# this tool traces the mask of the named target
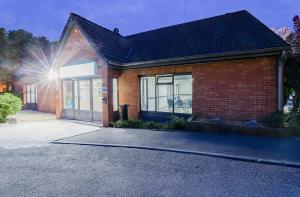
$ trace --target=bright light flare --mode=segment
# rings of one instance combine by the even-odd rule
[[[50,69],[47,75],[48,79],[48,80],[52,81],[56,79],[56,72],[52,69]]]

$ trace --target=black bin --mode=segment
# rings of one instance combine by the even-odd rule
[[[120,119],[123,120],[128,120],[128,106],[130,105],[127,104],[122,105],[118,106],[120,107]]]

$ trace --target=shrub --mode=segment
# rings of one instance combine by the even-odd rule
[[[186,129],[187,125],[187,120],[184,119],[184,118],[173,115],[172,114],[169,118],[169,120],[168,124],[170,128],[171,129],[182,130]]]
[[[119,120],[113,124],[117,128],[133,128],[152,129],[173,129],[180,130],[185,129],[187,125],[187,121],[183,118],[178,117],[173,115],[169,117],[169,121],[164,123],[152,121],[146,121],[134,119],[124,120]]]
[[[163,127],[163,123],[156,122],[152,121],[143,121],[141,125],[141,128],[148,129],[162,129]]]
[[[117,128],[129,128],[129,124],[127,120],[119,120],[115,122],[114,126]]]
[[[300,112],[292,112],[288,113],[276,112],[274,113],[262,120],[262,123],[266,126],[272,128],[280,128],[289,127],[296,128],[300,128]]]
[[[119,120],[115,123],[115,127],[118,128],[140,128],[141,122],[141,120],[134,119],[130,119],[128,120]]]
[[[6,94],[0,95],[0,123],[2,123],[6,122],[7,116],[15,114],[21,110],[22,108],[22,101],[19,97],[12,95],[14,94],[8,93],[4,93]]]
[[[300,128],[300,112],[290,112],[288,115],[288,121],[289,127],[296,128]]]
[[[288,120],[287,115],[281,112],[275,112],[273,113],[269,116],[263,119],[262,122],[265,126],[273,128],[279,128],[288,127]]]

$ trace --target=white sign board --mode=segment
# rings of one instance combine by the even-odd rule
[[[96,71],[97,70],[96,63],[94,62],[88,62],[90,63],[79,64],[67,66],[61,67],[59,69],[59,78],[63,79],[64,78],[84,77],[89,76],[93,76],[97,74]]]

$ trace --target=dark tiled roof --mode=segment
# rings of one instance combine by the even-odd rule
[[[225,53],[250,50],[269,48],[287,46],[287,44],[278,36],[259,21],[249,13],[246,10],[214,17],[182,24],[159,29],[133,35],[126,37],[132,42],[132,48],[131,52],[126,60],[128,62],[144,61],[157,59],[161,59],[199,55],[208,55]]]
[[[89,39],[94,45],[98,51],[98,53],[106,59],[118,62],[122,62],[128,53],[129,49],[129,41],[124,37],[117,33],[111,31],[88,20],[84,18],[72,13],[71,16],[88,37]]]
[[[239,52],[253,50],[272,48],[281,48],[290,46],[287,43],[249,13],[246,11],[239,11],[237,12],[191,22],[158,29],[136,34],[124,37],[74,14],[77,23],[83,29],[90,39],[99,49],[99,53],[109,60],[125,63],[164,59],[200,55],[209,55]]]

